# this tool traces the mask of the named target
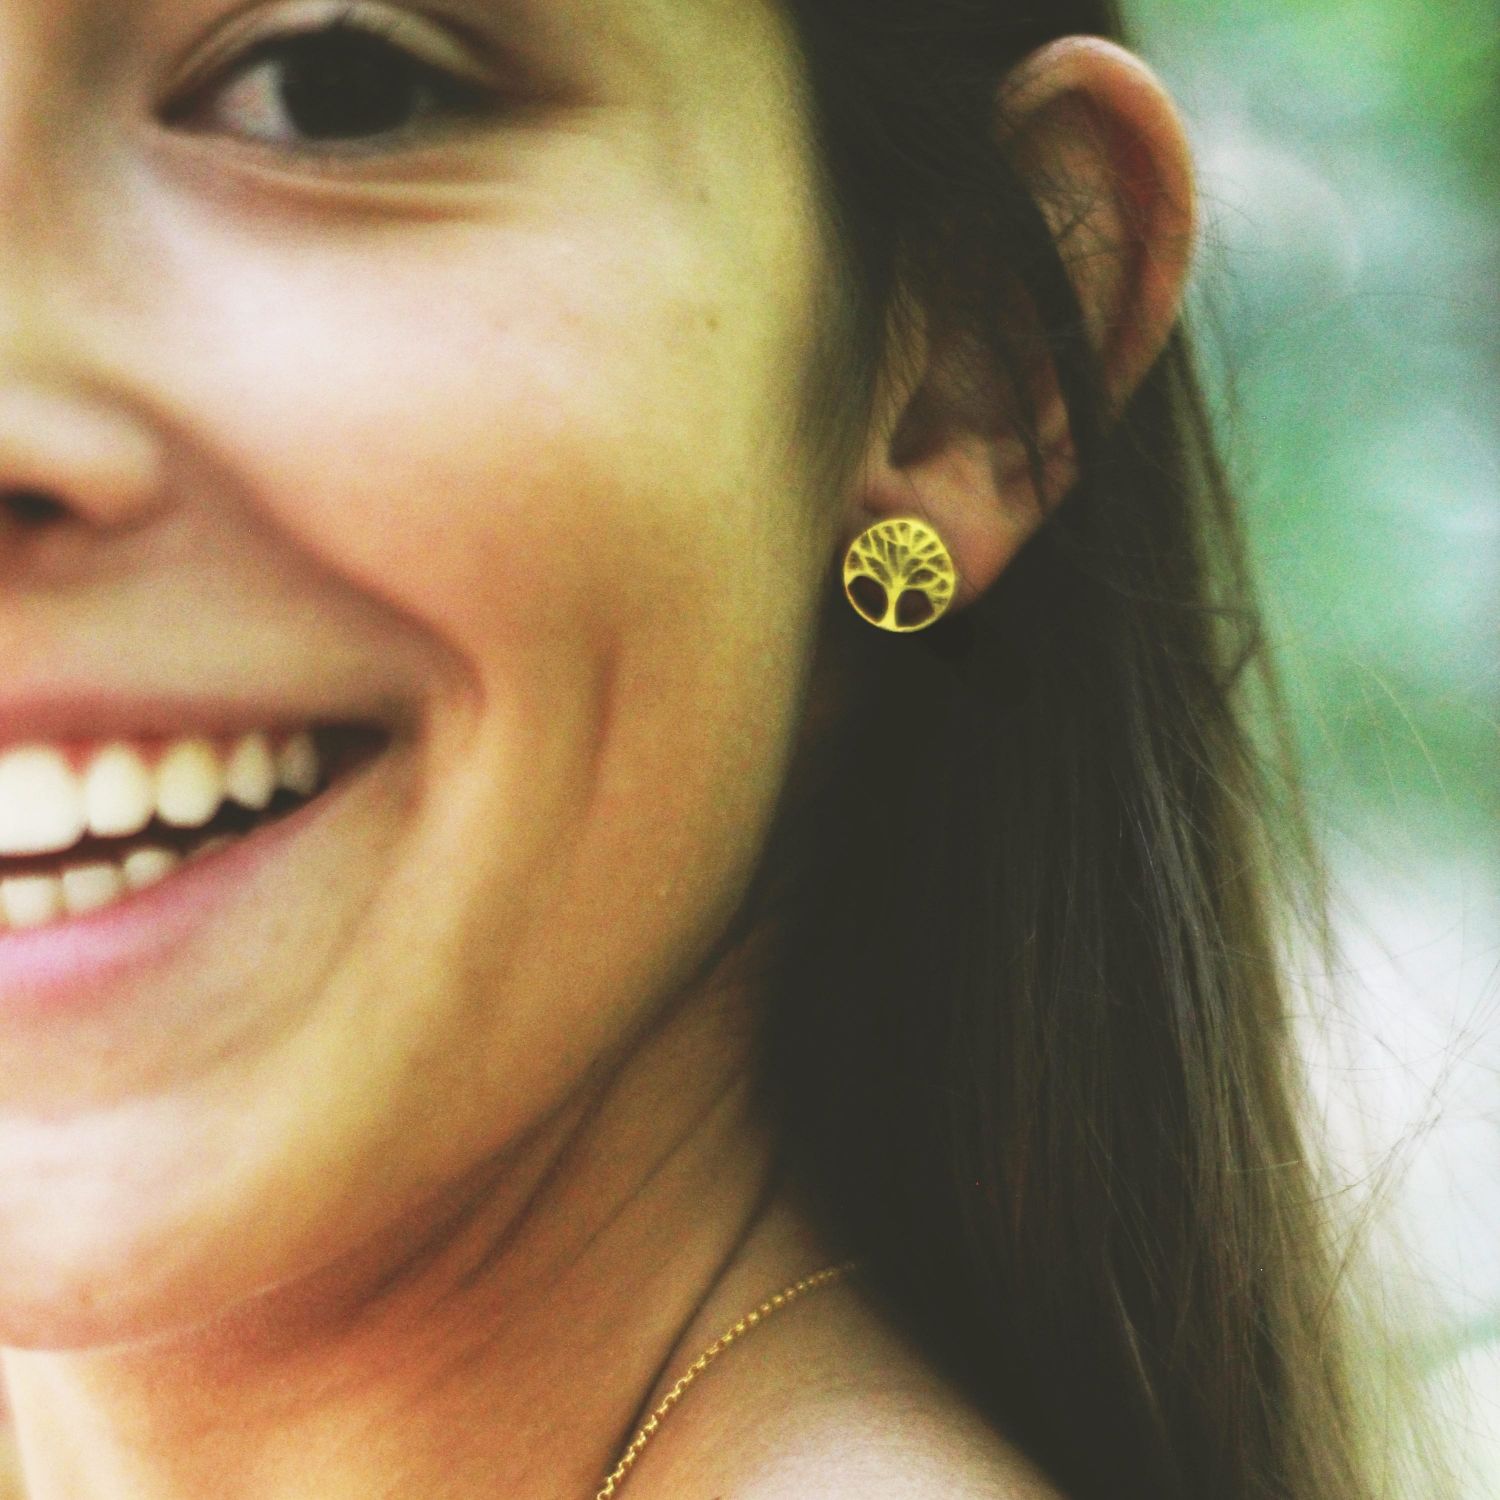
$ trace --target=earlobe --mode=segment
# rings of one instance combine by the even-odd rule
[[[1048,223],[1087,322],[1111,414],[1118,415],[1164,346],[1180,310],[1195,235],[1196,209],[1190,153],[1180,119],[1165,89],[1145,63],[1113,43],[1094,37],[1068,37],[1040,48],[1008,75],[997,96],[997,137]],[[891,390],[894,414],[870,459],[851,535],[882,519],[918,516],[940,534],[956,564],[958,583],[952,606],[962,608],[987,590],[1077,480],[1066,409],[1050,359],[1040,358],[1007,375],[1025,379],[1043,464],[1036,473],[989,354],[952,338],[940,346],[928,339],[917,357],[908,349],[899,365],[908,372],[905,391]],[[1024,306],[1014,314],[1017,348],[1046,347]],[[1007,268],[996,250],[995,296],[1002,299]]]

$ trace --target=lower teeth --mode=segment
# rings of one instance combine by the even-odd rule
[[[179,849],[145,843],[113,861],[98,860],[65,866],[54,874],[34,874],[0,878],[0,930],[36,928],[59,920],[99,911],[164,880],[180,866],[214,852],[244,836],[243,832],[231,834],[210,834]]]

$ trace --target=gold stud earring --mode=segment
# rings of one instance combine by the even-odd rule
[[[905,633],[923,630],[941,618],[953,601],[957,580],[956,566],[938,533],[929,524],[914,518],[898,518],[877,523],[859,535],[850,546],[844,565],[844,589],[856,612],[869,623],[887,631]]]

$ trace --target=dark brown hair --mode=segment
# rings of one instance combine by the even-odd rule
[[[1322,892],[1236,515],[1181,327],[1118,421],[1107,421],[1096,361],[1060,249],[996,130],[997,85],[1019,59],[1051,38],[1079,32],[1125,39],[1112,5],[1081,0],[1035,8],[986,0],[791,0],[849,304],[822,374],[830,451],[866,427],[892,309],[920,308],[927,326],[965,340],[977,372],[1006,378],[1026,427],[1021,305],[1041,335],[1067,401],[1081,477],[1037,535],[977,605],[910,639],[870,631],[829,587],[819,666],[845,705],[793,776],[751,905],[777,935],[768,960],[765,1076],[793,1172],[837,1236],[864,1257],[867,1280],[929,1353],[1073,1500],[1351,1500],[1363,1494],[1327,1226],[1300,1136],[1280,939],[1294,904],[1316,913]]]

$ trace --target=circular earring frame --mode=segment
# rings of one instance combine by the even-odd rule
[[[894,633],[911,633],[928,628],[942,618],[952,604],[957,586],[957,571],[947,547],[933,526],[915,517],[900,517],[876,523],[856,537],[847,553],[842,574],[846,596],[856,612],[872,626]]]

